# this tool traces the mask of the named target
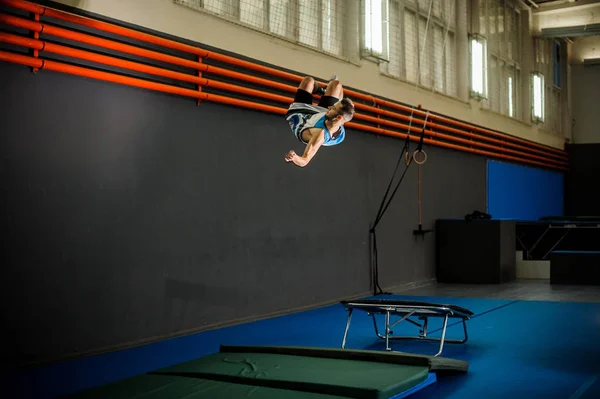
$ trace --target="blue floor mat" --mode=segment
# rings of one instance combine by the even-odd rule
[[[403,399],[413,395],[415,393],[433,384],[437,381],[436,373],[429,373],[428,378],[424,381],[418,384],[412,388],[392,397],[391,399]]]
[[[470,339],[464,350],[443,354],[470,362],[469,374],[441,380],[425,392],[415,393],[414,399],[434,397],[455,398],[526,398],[530,397],[570,399],[584,384],[600,373],[600,352],[594,343],[600,335],[600,304],[553,302],[520,301],[473,319],[469,323]]]
[[[445,344],[442,356],[465,360],[471,364],[468,374],[439,378],[437,382],[410,396],[415,399],[441,397],[450,399],[491,398],[509,397],[513,399],[534,397],[576,399],[591,399],[600,389],[597,378],[600,374],[600,351],[596,343],[600,337],[600,303],[545,302],[415,296],[382,296],[377,297],[455,304],[471,310],[476,314],[468,323],[469,341],[465,344]],[[5,373],[3,386],[29,390],[17,392],[11,397],[27,397],[44,398],[57,396],[86,389],[197,358],[218,351],[220,344],[237,345],[286,345],[297,346],[340,347],[348,312],[340,304],[328,307],[163,341],[122,351],[59,363],[24,372]],[[379,350],[385,348],[385,343],[374,335],[372,319],[355,311],[346,347]],[[437,343],[404,341],[391,343],[395,350],[433,355],[437,350]],[[460,337],[463,331],[460,323],[448,326],[447,338]],[[418,327],[403,323],[393,330],[397,333],[418,333]],[[430,333],[441,325],[441,320],[438,324],[430,323]]]

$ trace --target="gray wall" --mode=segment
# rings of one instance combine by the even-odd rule
[[[600,167],[600,143],[588,143],[586,144],[571,144],[567,145],[567,149],[570,161],[570,166],[569,171],[565,173],[565,211],[567,215],[582,216],[596,216],[600,215],[600,185],[597,184]]]
[[[573,128],[573,143],[578,144],[585,144],[600,143],[600,114],[598,111],[598,103],[600,100],[600,65],[590,66],[584,66],[581,64],[574,64],[571,66],[572,94],[572,113],[574,125]]]
[[[33,74],[26,67],[0,63],[2,140],[5,253],[1,312],[4,340],[2,359],[10,365],[47,360],[129,345],[224,323],[366,294],[370,291],[369,230],[404,142],[350,130],[347,141],[337,148],[324,148],[309,167],[302,169],[283,162],[288,149],[303,150],[288,129],[283,117],[207,103],[197,107],[193,100],[46,71]],[[380,282],[384,289],[435,278],[434,234],[415,241],[411,231],[417,227],[417,167],[412,166],[378,230]],[[425,228],[432,228],[437,217],[461,217],[475,209],[485,210],[485,158],[436,148],[426,148],[430,159],[423,168],[423,211]]]

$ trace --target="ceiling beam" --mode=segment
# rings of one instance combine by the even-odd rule
[[[577,30],[578,33],[587,35],[591,32],[586,32],[581,29],[581,26],[591,26],[600,23],[600,0],[595,0],[593,4],[587,0],[580,0],[574,4],[578,4],[583,1],[587,2],[583,6],[563,8],[560,12],[546,13],[541,14],[536,12],[532,13],[532,27],[538,34],[545,30],[548,32],[554,32],[550,29],[568,29]]]
[[[600,35],[600,24],[596,24],[584,25],[564,27],[548,28],[541,29],[541,37],[546,38],[563,38],[570,37],[591,36]]]
[[[600,66],[600,58],[587,58],[583,60],[583,65],[586,66]]]
[[[540,2],[539,7],[531,11],[535,15],[544,15],[557,14],[566,12],[579,11],[592,7],[596,7],[600,6],[600,0],[579,0],[575,1],[567,0],[562,1],[558,0],[560,1],[556,1],[541,3]]]

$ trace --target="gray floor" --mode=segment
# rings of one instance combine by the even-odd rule
[[[600,302],[600,286],[567,286],[551,285],[548,280],[519,280],[515,282],[495,285],[451,284],[434,283],[427,285],[395,292],[402,295],[460,297],[502,299],[513,300],[557,301],[566,302]]]

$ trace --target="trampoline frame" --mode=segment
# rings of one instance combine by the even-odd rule
[[[367,312],[367,316],[372,316],[375,333],[379,338],[385,340],[386,346],[386,351],[392,351],[389,340],[420,340],[440,342],[438,351],[433,357],[438,357],[442,353],[445,342],[462,344],[468,341],[466,321],[474,314],[468,310],[450,305],[442,305],[419,302],[392,300],[360,300],[358,301],[342,301],[341,304],[345,306],[348,312],[348,316],[342,341],[341,348],[345,349],[346,342],[353,312],[356,309]],[[463,326],[464,338],[460,339],[446,339],[448,320],[452,318],[460,318]],[[411,336],[393,336],[392,328],[402,322],[406,321],[420,328],[419,335]],[[441,337],[437,338],[427,336],[428,322],[430,317],[443,318],[443,325],[441,331]],[[375,314],[385,314],[385,335],[380,334],[377,324]],[[396,314],[401,318],[390,325],[390,318]],[[415,316],[424,323],[422,324],[409,318]]]
[[[595,221],[527,221],[525,222],[518,222],[518,224],[541,225],[546,225],[546,228],[532,245],[531,248],[527,248],[527,247],[522,240],[523,235],[517,235],[516,238],[519,243],[524,249],[527,259],[531,259],[533,258],[531,254],[538,246],[546,235],[549,232],[553,229],[560,229],[564,230],[559,238],[555,240],[550,249],[542,256],[541,260],[546,260],[548,256],[573,229],[600,229],[600,223]]]

